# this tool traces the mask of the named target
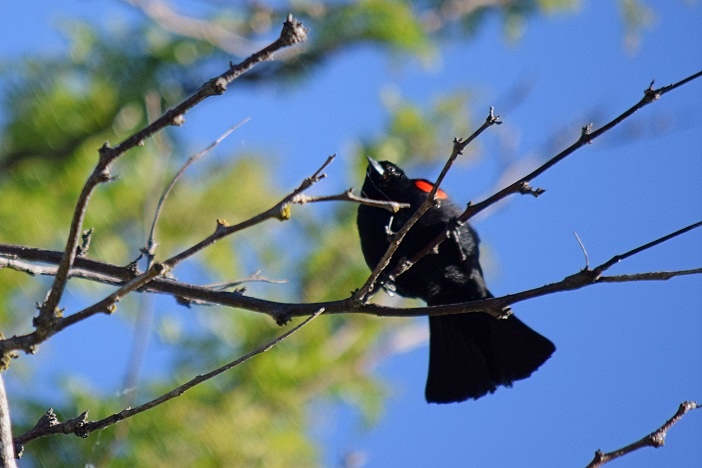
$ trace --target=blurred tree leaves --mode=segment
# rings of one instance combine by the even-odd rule
[[[104,32],[91,25],[70,23],[70,49],[64,56],[32,57],[1,65],[3,127],[0,131],[0,239],[4,242],[62,250],[75,201],[104,141],[118,142],[182,98],[204,79],[193,71],[230,60],[221,37],[214,39],[213,32],[224,30],[247,46],[275,35],[289,9],[315,32],[310,43],[287,52],[292,58],[257,68],[244,77],[272,87],[281,82],[314,78],[298,71],[325,64],[336,54],[362,44],[425,60],[430,57],[439,40],[473,34],[490,11],[503,15],[508,35],[514,36],[528,16],[575,8],[575,0],[484,2],[478,7],[449,0],[418,1],[366,0],[358,2],[277,2],[274,7],[252,1],[231,7],[208,6],[212,20],[182,15],[178,24],[144,9],[148,20],[115,32]],[[321,458],[310,435],[310,407],[324,401],[353,403],[369,423],[381,416],[385,389],[368,370],[386,324],[368,317],[323,317],[266,354],[162,406],[81,440],[73,437],[50,437],[30,443],[24,454],[38,466],[60,466],[81,463],[116,466],[190,465],[195,466],[311,466]],[[317,301],[344,298],[369,274],[357,250],[354,207],[340,206],[317,213],[296,208],[294,215],[303,222],[295,240],[307,255],[297,260],[287,252],[289,225],[273,230],[255,229],[252,235],[218,243],[189,262],[186,273],[206,283],[244,277],[255,267],[275,271],[291,281],[287,288],[252,286],[256,293],[271,298]],[[89,256],[124,265],[134,259],[145,242],[157,195],[187,155],[173,153],[183,133],[165,132],[122,158],[114,169],[120,179],[98,190],[88,208],[86,226],[95,229]],[[207,183],[180,182],[167,202],[157,233],[160,256],[170,255],[202,238],[219,217],[234,223],[269,207],[282,194],[272,181],[265,157],[254,150],[206,164],[197,177]],[[170,378],[145,376],[134,395],[142,402],[235,358],[281,332],[259,314],[212,307],[197,307],[189,311],[170,302],[165,306],[158,326],[164,346],[170,346],[172,367],[165,372]],[[446,151],[453,136],[467,134],[469,94],[455,92],[435,99],[428,107],[409,102],[387,88],[383,95],[389,116],[386,134],[357,142],[356,151],[402,162],[410,155],[424,162]],[[61,393],[47,402],[32,394],[11,401],[15,435],[31,427],[50,405],[65,420],[87,409],[94,420],[124,408],[127,400],[99,394],[67,375]],[[42,297],[46,286],[23,274],[0,269],[0,326],[6,334],[29,330],[31,305]],[[138,301],[124,302],[112,320],[139,315]],[[78,290],[88,298],[96,294],[97,286],[81,284]],[[209,22],[213,35],[190,26]],[[360,181],[363,171],[359,162],[352,179]],[[31,357],[21,357],[22,366],[31,366]]]

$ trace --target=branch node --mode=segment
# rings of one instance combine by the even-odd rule
[[[276,216],[277,219],[282,222],[282,221],[286,221],[290,219],[292,214],[292,204],[287,203],[280,207],[280,209]]]
[[[214,93],[214,94],[219,95],[223,94],[227,88],[227,80],[221,76],[216,78],[210,82],[210,87]],[[230,62],[230,69],[234,69],[238,67]]]
[[[498,319],[506,319],[513,315],[513,311],[511,307],[508,305],[506,306],[505,306],[501,309],[499,314]]]
[[[171,125],[176,126],[180,126],[184,125],[185,121],[185,118],[183,114],[176,114],[171,121]]]
[[[307,39],[307,34],[309,30],[298,20],[290,13],[289,13],[281,31],[280,39],[285,46],[289,46],[306,41]]]
[[[33,318],[32,323],[35,329],[45,332],[54,328],[57,322],[63,315],[64,309],[56,307],[51,314],[42,313],[41,308],[38,316]],[[33,354],[34,350],[30,353]]]
[[[494,112],[494,106],[490,106],[489,114],[487,118],[486,119],[486,123],[490,125],[500,125],[503,123],[501,120],[499,115],[495,115]]]
[[[653,89],[653,87],[655,80],[652,80],[650,83],[648,88],[644,90],[644,99],[646,103],[649,103],[655,101],[659,99],[662,93],[658,90]]]
[[[580,140],[585,144],[589,144],[593,141],[590,137],[592,131],[593,125],[592,121],[586,125],[581,128],[581,135]]]
[[[86,255],[89,248],[90,243],[94,229],[90,228],[91,229],[84,230],[81,237],[82,241],[81,240],[81,245],[76,248],[76,256],[82,257]]]
[[[102,168],[102,170],[97,174],[97,178],[100,183],[105,183],[109,182],[113,179],[109,166],[106,166]]]
[[[456,156],[456,157],[463,154],[463,151],[465,139],[456,137],[453,140],[453,151]]]
[[[291,320],[291,315],[286,312],[282,312],[284,313],[277,314],[275,320],[277,325],[280,326],[284,326],[288,324]]]
[[[152,265],[153,272],[154,271],[156,276],[161,276],[167,273],[169,269],[167,265],[161,262],[157,262]]]
[[[665,435],[667,435],[663,432],[661,433],[654,433],[649,436],[649,441],[651,446],[655,448],[658,448],[664,446],[665,442]]]
[[[531,187],[527,182],[522,182],[520,185],[519,190],[520,194],[524,195],[529,194],[537,198],[545,192],[545,189],[539,187],[535,188]]]
[[[113,149],[109,144],[109,141],[105,141],[98,150],[100,158],[106,157],[109,152]]]
[[[73,428],[73,433],[77,436],[83,438],[88,438],[89,432],[84,430],[85,426],[87,422],[88,414],[88,410],[86,410],[77,417],[70,421],[74,427]]]

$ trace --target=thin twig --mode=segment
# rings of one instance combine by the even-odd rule
[[[269,219],[278,219],[282,221],[289,219],[290,215],[290,205],[294,203],[297,196],[327,176],[323,172],[334,159],[336,155],[331,155],[313,175],[307,178],[294,190],[275,205],[269,209],[242,222],[235,225],[227,225],[226,222],[219,220],[215,230],[212,234],[193,246],[170,258],[164,262],[164,265],[171,269],[187,258],[195,254],[224,237],[255,225]]]
[[[208,284],[207,287],[217,290],[224,290],[234,288],[242,285],[247,283],[256,282],[261,282],[271,284],[284,284],[289,281],[285,279],[281,280],[276,280],[265,277],[261,275],[261,271],[260,270],[245,278],[230,281]]]
[[[448,172],[459,155],[461,155],[464,149],[482,133],[488,128],[494,125],[501,125],[502,123],[499,116],[494,115],[494,107],[490,105],[489,114],[482,125],[471,135],[466,139],[455,138],[453,142],[452,152],[441,171],[439,176],[434,184],[429,196],[429,199],[434,200],[440,186]]]
[[[580,247],[584,257],[585,265],[585,269],[589,269],[589,259],[587,251],[577,232],[573,231],[573,233]]]
[[[681,420],[684,415],[691,411],[700,407],[696,402],[690,401],[682,402],[675,414],[659,428],[652,433],[633,443],[614,451],[607,453],[597,450],[593,459],[587,466],[587,468],[596,468],[601,466],[610,461],[623,456],[636,450],[646,447],[652,447],[657,448],[664,445],[667,433],[672,427],[676,423]]]
[[[183,165],[175,175],[163,192],[158,201],[148,238],[146,245],[143,250],[145,254],[149,256],[149,266],[155,254],[155,249],[157,245],[155,241],[155,230],[165,202],[176,183],[188,167],[215,148],[226,138],[233,132],[249,121],[249,117],[232,126],[207,147],[198,153],[190,157]]]
[[[20,447],[30,441],[48,435],[59,433],[72,433],[81,437],[86,437],[92,432],[102,429],[155,407],[183,394],[190,389],[227,371],[249,360],[253,357],[269,350],[305,326],[325,311],[321,308],[299,324],[279,336],[248,353],[232,361],[209,372],[195,377],[174,389],[160,396],[134,408],[128,408],[97,421],[87,422],[87,411],[80,416],[64,423],[44,424],[39,423],[31,430],[15,438],[15,447]],[[66,430],[69,425],[71,430]]]
[[[353,189],[349,189],[342,193],[334,195],[318,196],[311,196],[303,194],[299,194],[294,198],[293,203],[302,205],[307,203],[331,201],[346,201],[384,209],[396,213],[401,209],[410,207],[409,203],[400,203],[392,201],[385,201],[370,199],[358,196],[353,193]]]

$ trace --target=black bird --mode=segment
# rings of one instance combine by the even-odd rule
[[[527,326],[513,315],[505,319],[497,319],[485,312],[429,317],[430,331],[430,349],[429,370],[425,392],[426,400],[431,403],[460,402],[470,398],[476,399],[493,392],[501,385],[510,387],[514,381],[527,378],[556,351],[553,343]],[[461,211],[441,189],[436,193],[439,203],[421,217],[408,233],[395,253],[386,271],[391,272],[402,258],[410,259],[430,242],[436,235],[450,226],[450,235],[439,247],[438,252],[429,253],[390,284],[386,281],[384,286],[406,297],[420,298],[430,306],[466,302],[493,297],[485,284],[479,258],[477,232],[467,223],[459,224],[456,220]],[[427,198],[433,184],[425,179],[409,179],[399,167],[388,161],[379,162],[369,158],[369,162],[362,191],[363,196],[369,199],[407,203],[411,206],[394,214],[387,210],[359,204],[357,219],[362,251],[368,266],[373,270],[387,249],[391,235],[398,231]]]

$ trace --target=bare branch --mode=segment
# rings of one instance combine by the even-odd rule
[[[606,270],[615,264],[630,257],[664,242],[687,232],[702,226],[702,221],[687,226],[679,230],[631,250],[623,254],[615,256],[599,267],[594,270],[600,273]]]
[[[596,451],[594,458],[587,466],[587,468],[594,468],[599,467],[610,461],[623,456],[636,450],[646,447],[652,447],[657,448],[663,446],[665,442],[665,438],[669,429],[675,424],[682,419],[683,416],[689,412],[700,407],[696,402],[687,401],[681,403],[675,414],[664,424],[654,432],[631,444],[617,450],[611,452],[605,453],[599,450]]]
[[[42,437],[55,434],[69,434],[73,433],[87,421],[87,410],[78,416],[61,423],[51,407],[38,421],[34,427],[28,431],[14,439],[15,458],[20,458],[23,451],[23,445],[27,442]]]
[[[644,97],[630,108],[597,130],[591,132],[591,124],[583,128],[580,138],[570,146],[556,155],[533,171],[507,187],[477,204],[469,205],[459,219],[461,221],[466,221],[481,211],[508,196],[515,193],[523,193],[524,188],[534,179],[583,146],[590,143],[625,120],[637,111],[658,99],[663,95],[689,82],[702,76],[702,70],[676,83],[656,89],[652,89],[653,82],[644,92]]]
[[[71,433],[84,438],[94,431],[102,429],[155,407],[183,394],[190,389],[227,371],[272,348],[305,326],[325,311],[322,307],[299,324],[279,336],[248,353],[236,359],[205,374],[199,375],[174,389],[160,396],[134,408],[128,408],[97,421],[87,422],[87,411],[76,417],[61,424],[50,409],[31,430],[15,438],[14,443],[17,453],[21,453],[22,445],[38,438],[57,433],[69,434]]]
[[[326,314],[360,313],[380,316],[407,317],[443,315],[478,312],[486,312],[499,317],[506,306],[545,295],[578,289],[595,284],[619,282],[666,280],[679,276],[702,274],[702,268],[676,271],[651,272],[616,276],[602,276],[604,272],[616,263],[610,260],[592,269],[584,269],[557,282],[532,289],[499,297],[464,303],[427,307],[405,308],[388,307],[365,303],[357,291],[346,299],[319,303],[283,303],[246,296],[240,293],[224,291],[179,282],[172,279],[157,277],[142,285],[139,291],[169,294],[184,304],[199,303],[217,304],[239,309],[244,309],[269,315],[280,324],[286,323],[291,317],[307,316],[324,307]],[[135,279],[133,270],[128,267],[121,267],[80,257],[76,262],[83,278],[103,282],[108,277],[112,283],[122,284]],[[58,263],[61,253],[17,246],[0,245],[0,255],[11,256],[22,259]],[[644,247],[651,248],[702,224],[696,223],[613,258],[629,258],[631,252],[640,253]],[[24,345],[32,334],[0,340],[0,352],[21,349],[29,352]],[[57,321],[56,328],[61,329],[77,321],[74,317],[78,313]]]
[[[612,276],[600,276],[597,282],[604,283],[608,283],[642,281],[662,281],[671,279],[675,277],[698,274],[702,274],[702,268],[695,268],[697,269],[692,269],[672,271],[666,271],[631,274]]]
[[[99,150],[99,161],[83,187],[75,207],[65,249],[51,288],[46,299],[40,307],[39,314],[33,322],[40,342],[49,335],[54,322],[60,317],[61,312],[57,307],[63,294],[70,270],[74,263],[76,257],[86,210],[89,200],[97,186],[112,179],[110,171],[111,165],[116,159],[131,149],[143,143],[149,137],[171,125],[182,125],[184,121],[184,114],[193,107],[208,97],[223,94],[230,83],[257,64],[270,59],[277,50],[306,40],[307,29],[291,15],[289,15],[277,40],[249,57],[237,65],[232,64],[228,70],[205,83],[192,95],[173,108],[167,111],[158,119],[126,139],[116,146],[111,148],[106,142]]]

